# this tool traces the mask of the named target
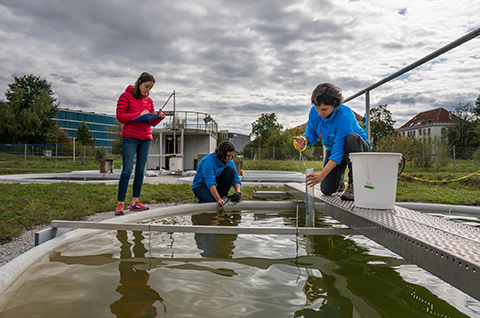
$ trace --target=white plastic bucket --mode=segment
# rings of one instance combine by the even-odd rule
[[[390,209],[394,208],[395,204],[398,170],[398,165],[402,157],[402,153],[364,152],[362,153],[351,153],[349,157],[352,163],[354,192],[354,201],[356,207],[375,209]]]

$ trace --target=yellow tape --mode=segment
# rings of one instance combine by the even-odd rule
[[[302,152],[306,149],[307,145],[305,141],[304,143],[304,146],[302,150],[301,148],[301,150],[297,148],[296,144],[296,140],[294,139],[293,138],[294,147],[295,149],[301,152]]]
[[[419,181],[421,181],[435,183],[444,183],[453,182],[465,179],[474,175],[480,173],[480,169],[479,171],[475,172],[460,178],[449,180],[428,180],[415,177],[409,175],[403,172],[400,174]]]

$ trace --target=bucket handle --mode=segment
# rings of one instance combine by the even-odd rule
[[[399,176],[403,173],[406,163],[404,156],[403,155],[401,159],[402,161],[401,168],[399,172],[398,171],[398,176]]]

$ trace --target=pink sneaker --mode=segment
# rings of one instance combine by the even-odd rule
[[[123,215],[125,214],[124,209],[124,204],[125,203],[121,202],[119,203],[118,203],[115,213],[115,215]]]
[[[131,201],[130,204],[130,210],[135,210],[140,211],[149,210],[149,207],[148,207],[144,205],[139,201],[136,202],[136,203],[132,205]]]

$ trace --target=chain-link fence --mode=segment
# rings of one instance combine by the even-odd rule
[[[94,162],[107,157],[110,149],[104,147],[84,146],[78,143],[68,143],[64,144],[60,143],[17,144],[0,143],[0,168],[2,172],[7,174],[14,173],[18,173],[23,172],[17,169],[33,169],[40,172],[46,169],[57,168],[59,163],[64,168],[68,169],[91,168],[95,167],[99,164]]]
[[[405,159],[405,172],[459,172],[472,173],[480,170],[480,147],[464,147],[428,144],[419,144],[418,146],[402,149],[393,145],[389,146],[388,149],[378,149],[375,151],[384,152],[400,152]],[[304,171],[304,167],[313,167],[316,171],[320,171],[323,166],[323,147],[309,147],[302,152],[298,151],[292,147],[290,148],[271,147],[269,148],[246,148],[243,153],[237,160],[242,160],[242,170],[267,170],[290,171]]]

